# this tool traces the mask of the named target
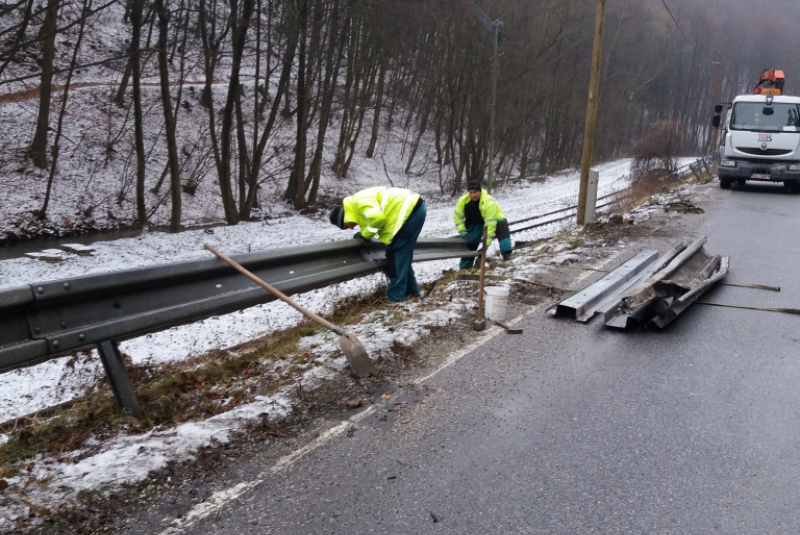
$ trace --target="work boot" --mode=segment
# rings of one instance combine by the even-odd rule
[[[502,253],[502,257],[504,261],[506,261],[510,260],[512,256],[512,252],[511,251],[507,251]]]

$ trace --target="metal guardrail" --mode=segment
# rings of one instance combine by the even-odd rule
[[[96,344],[119,405],[137,416],[142,416],[116,345],[118,341],[246,308],[274,300],[273,296],[237,273],[216,257],[139,269],[43,282],[0,290],[0,373],[45,361],[81,348]],[[354,239],[233,256],[236,261],[286,294],[296,294],[381,271],[385,265],[385,249],[381,243],[364,243]],[[421,239],[415,247],[414,262],[478,255],[465,250],[461,239]]]
[[[710,173],[710,166],[714,164],[714,159],[712,155],[707,155],[678,168],[675,173],[679,179],[689,174],[693,174],[696,178],[700,178],[697,174],[702,171],[706,173]]]
[[[696,176],[701,169],[709,173],[709,166],[713,164],[712,156],[705,156],[676,169],[675,174],[679,179],[691,173]],[[521,228],[515,228],[510,230],[511,234],[533,229],[575,217],[575,213],[568,213],[568,214],[538,222]],[[577,205],[569,206],[546,213],[514,221],[509,221],[510,226],[526,222],[537,220],[556,215],[566,212],[577,211]],[[612,198],[625,190],[618,190],[597,198],[597,201],[606,200],[606,202],[597,205],[596,209],[604,208],[614,204],[615,200]]]

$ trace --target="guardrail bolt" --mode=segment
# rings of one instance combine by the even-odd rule
[[[78,335],[79,341],[84,341],[86,337],[85,334],[81,333]]]
[[[66,328],[66,322],[62,321],[60,323],[61,328]]]
[[[41,329],[37,327],[34,328],[34,332],[35,334],[39,334],[41,333]]]
[[[70,288],[70,284],[67,282],[65,282],[63,286],[65,290],[69,290]]]
[[[52,343],[52,345],[54,348],[58,348],[60,344],[58,340],[54,340]]]
[[[44,292],[44,288],[40,286],[41,287],[37,287],[36,291],[40,294],[43,294]]]

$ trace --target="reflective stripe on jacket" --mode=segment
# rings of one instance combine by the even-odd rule
[[[496,200],[482,188],[479,203],[479,209],[485,225],[487,226],[487,245],[490,244],[496,233],[497,221],[505,217]],[[466,206],[471,200],[468,192],[458,200],[453,216],[456,227],[459,233],[468,231],[464,219]]]
[[[344,223],[355,223],[361,228],[361,234],[364,238],[369,239],[376,235],[384,244],[389,245],[394,237],[406,221],[420,198],[419,194],[403,188],[383,187],[375,187],[362,190],[343,200],[344,218]]]

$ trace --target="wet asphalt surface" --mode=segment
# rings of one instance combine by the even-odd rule
[[[360,422],[276,473],[195,523],[170,524],[186,509],[127,520],[123,533],[158,533],[172,525],[170,533],[371,534],[459,533],[580,534],[585,533],[800,534],[800,316],[694,305],[664,331],[618,332],[603,328],[598,318],[587,324],[547,316],[540,307],[519,321],[523,335],[499,335],[417,386],[410,381],[385,387],[390,395]],[[685,216],[674,237],[656,243],[662,252],[684,235],[708,235],[707,251],[731,256],[731,271],[726,282],[780,286],[780,293],[725,286],[713,289],[700,301],[761,306],[800,307],[800,197],[768,186],[721,192],[714,181],[698,199],[706,214]],[[216,490],[268,471],[276,456],[243,461],[229,481],[215,482]]]

